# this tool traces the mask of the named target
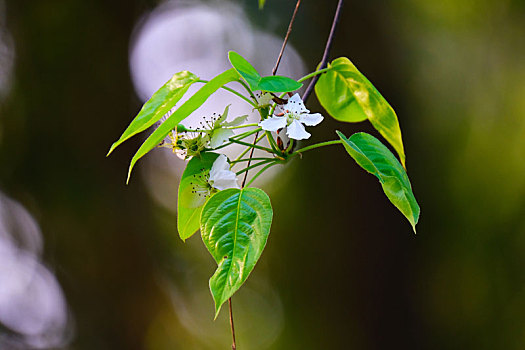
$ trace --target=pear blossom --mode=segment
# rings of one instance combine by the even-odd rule
[[[208,183],[214,188],[218,190],[223,190],[231,188],[240,188],[237,182],[237,177],[235,172],[231,171],[227,158],[224,154],[221,154],[214,162],[211,169],[209,174]]]
[[[244,115],[236,118],[230,122],[226,122],[229,110],[229,104],[219,118],[215,118],[211,124],[208,124],[206,132],[209,136],[210,144],[210,148],[214,149],[226,142],[230,137],[234,136],[234,132],[230,129],[228,127],[238,126],[244,123],[248,117],[248,115]]]
[[[304,103],[297,93],[290,98],[289,98],[287,103],[280,107],[281,111],[273,114],[273,116],[260,122],[259,124],[265,131],[277,131],[286,127],[287,129],[286,133],[289,138],[297,140],[307,139],[312,135],[306,131],[303,125],[312,126],[318,125],[325,118],[319,113],[310,114],[310,112],[304,105]]]

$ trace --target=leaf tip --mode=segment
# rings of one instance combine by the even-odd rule
[[[116,142],[112,144],[107,154],[106,155],[107,158],[113,151],[116,147],[117,147]]]
[[[129,183],[129,182],[131,175],[132,170],[135,163],[135,162],[132,161],[132,162],[129,167],[126,181],[126,185],[130,184]]]

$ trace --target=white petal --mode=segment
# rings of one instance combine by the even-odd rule
[[[224,154],[221,154],[214,162],[210,171],[210,176],[209,178],[210,182],[215,181],[217,180],[219,176],[221,171],[225,170],[229,170],[229,166],[227,158]]]
[[[249,115],[244,115],[236,118],[232,121],[230,122],[226,122],[221,125],[225,126],[238,126],[242,124],[247,120],[248,116]]]
[[[324,117],[319,113],[314,113],[316,114],[304,114],[300,115],[300,122],[301,122],[308,126],[313,126],[317,125],[323,121]]]
[[[280,129],[285,127],[287,123],[287,121],[286,117],[281,117],[271,116],[273,117],[264,120],[259,123],[258,125],[262,127],[262,129],[263,129],[267,131],[276,131]]]
[[[226,121],[229,111],[229,109],[230,105],[227,105],[224,110],[222,114],[214,124],[219,125]]]
[[[215,131],[214,129],[210,142],[210,148],[214,149],[215,148],[221,145],[226,141],[232,136],[234,135],[234,131],[227,129],[216,129]]]
[[[295,94],[289,98],[287,103],[284,108],[292,113],[298,114],[303,113],[308,113],[310,112],[305,106],[303,102],[298,93]]]
[[[221,170],[217,175],[216,179],[212,182],[211,181],[211,175],[210,178],[210,182],[213,187],[219,190],[224,190],[230,188],[240,188],[237,182],[237,178],[235,173],[231,171],[227,170]]]
[[[288,126],[287,131],[287,135],[292,139],[298,140],[307,139],[312,135],[306,131],[304,127],[299,121],[295,120],[293,120],[293,122]]]

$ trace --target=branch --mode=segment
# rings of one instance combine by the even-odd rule
[[[276,75],[276,73],[278,68],[283,54],[289,38],[297,12],[301,2],[301,0],[298,0],[292,16],[291,20],[289,24],[288,29],[283,42],[278,58],[274,67],[272,71],[272,75]]]
[[[335,32],[337,25],[339,21],[342,7],[343,3],[343,0],[339,0],[337,6],[330,32],[325,48],[319,69],[319,70],[324,69],[327,65],[328,58],[330,50],[332,45]],[[305,103],[313,90],[315,85],[319,79],[319,75],[316,75],[311,81],[307,88],[307,89],[303,95],[302,99]]]
[[[275,75],[279,66],[281,59],[288,41],[289,37],[290,36],[295,19],[297,12],[301,2],[301,0],[297,0],[296,6],[292,15],[292,17],[289,24],[288,29],[286,34],[280,51],[275,65],[272,71],[272,75]],[[244,176],[241,187],[242,189],[245,186],[248,174],[248,170]],[[253,155],[254,151],[254,147],[250,152],[249,159],[251,159]],[[258,133],[257,133],[254,140],[254,145],[256,141],[258,136]],[[247,166],[250,166],[251,161],[249,161]]]

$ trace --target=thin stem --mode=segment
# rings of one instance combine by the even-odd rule
[[[231,296],[228,300],[229,306],[229,316],[231,329],[232,337],[232,350],[236,350],[236,342],[235,331],[232,306],[232,301]]]
[[[243,156],[251,150],[251,148],[246,148],[245,150],[241,152],[241,153],[233,162],[239,161]],[[257,138],[256,138],[253,144],[256,144],[263,139],[266,135],[264,134]],[[248,160],[251,158],[247,159]]]
[[[261,175],[268,169],[273,166],[280,163],[275,162],[267,165],[263,168],[251,179],[247,185],[248,186],[250,186],[254,181],[256,179]]]
[[[256,104],[253,102],[248,98],[235,90],[232,89],[226,86],[222,86],[221,88],[234,94],[242,99],[251,105],[251,106],[256,107]],[[198,82],[203,83],[208,83],[208,81],[204,80],[198,80]]]
[[[254,148],[260,149],[273,154],[273,150],[269,148],[261,146],[254,144],[247,143],[236,139],[230,138],[229,141],[249,147]],[[251,156],[250,157],[251,159]]]
[[[268,139],[268,141],[272,149],[277,153],[281,153],[273,136],[270,131],[265,131],[265,134]]]
[[[252,130],[245,132],[231,137],[237,140],[241,140],[251,135],[260,131],[262,129],[260,128]],[[229,146],[235,142],[230,141],[223,144],[213,149],[216,150],[221,149],[226,147]]]
[[[290,21],[287,32],[284,39],[282,46],[275,65],[272,71],[272,75],[275,75],[279,66],[281,59],[288,41],[290,34],[292,30],[293,24],[301,2],[301,0],[298,0]]]
[[[339,21],[342,7],[343,3],[343,0],[339,0],[337,6],[330,32],[325,48],[319,69],[323,69],[326,67],[330,50],[332,45],[335,32],[337,25]],[[302,97],[302,98],[305,103],[312,92],[317,81],[319,77],[317,74],[311,81]]]
[[[227,129],[236,129],[248,127],[255,127],[259,125],[256,123],[252,123],[254,124],[247,124],[235,126],[225,127]]]
[[[338,144],[342,144],[342,141],[340,140],[333,140],[335,141],[330,141],[314,144],[297,150],[290,155],[294,156],[297,155],[300,153],[301,153],[314,149],[326,146]]]
[[[243,133],[232,136],[234,138],[238,139],[242,139],[254,134],[255,133],[263,129],[260,127],[258,128],[244,132]]]
[[[255,157],[254,158],[246,159],[241,159],[230,161],[230,164],[234,164],[251,160],[274,160],[273,158]]]
[[[324,73],[330,70],[330,68],[325,68],[318,70],[307,75],[303,77],[296,81],[301,82],[302,82],[306,80],[316,76],[320,74]]]
[[[238,80],[237,82],[239,82],[245,89],[249,94],[251,98],[252,98],[256,105],[256,107],[258,102],[253,92],[249,86],[242,80]]]
[[[245,168],[241,170],[236,172],[236,175],[239,175],[245,172],[247,173],[250,170],[257,167],[265,164],[270,163],[276,162],[276,160],[274,159],[270,159],[265,161],[264,161],[248,166]]]

